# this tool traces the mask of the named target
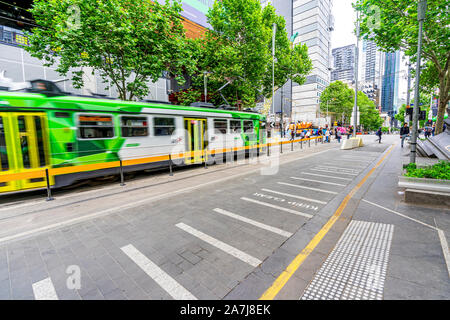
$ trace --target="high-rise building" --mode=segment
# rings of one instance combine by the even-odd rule
[[[362,46],[361,63],[362,61],[361,70],[361,80],[362,82],[361,89],[369,98],[375,102],[376,106],[381,106],[380,99],[381,93],[385,59],[384,53],[379,50],[374,42],[369,40],[364,40]]]
[[[274,110],[275,113],[281,113],[282,110],[284,115],[287,119],[291,116],[292,106],[292,81],[289,80],[286,84],[275,92],[274,105],[275,109]],[[270,4],[275,8],[277,14],[283,16],[286,22],[286,28],[287,34],[290,39],[293,33],[293,4],[294,0],[260,0],[263,7]]]
[[[393,117],[400,106],[398,106],[399,92],[399,83],[400,61],[400,50],[395,52],[385,54],[385,63],[384,74],[382,84],[381,107],[382,112],[386,112],[389,116]]]
[[[344,47],[336,48],[332,50],[332,56],[333,62],[332,64],[333,68],[331,74],[331,82],[338,81],[348,82],[353,83],[355,80],[355,59],[356,45],[352,44]]]
[[[296,0],[293,4],[293,33],[299,33],[295,43],[306,44],[313,64],[313,70],[307,78],[306,83],[300,86],[295,83],[293,87],[293,104],[292,119],[295,121],[311,121],[318,125],[324,125],[328,121],[321,116],[320,107],[320,97],[322,92],[328,85],[330,81],[330,51],[331,45],[330,41],[331,33],[334,29],[334,19],[331,13],[332,5],[332,0]]]

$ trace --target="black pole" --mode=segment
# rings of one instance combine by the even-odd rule
[[[301,138],[300,143],[300,148],[302,151],[303,147],[303,141]]]
[[[123,169],[122,160],[120,160],[120,175],[121,181],[120,186],[125,186],[124,180],[124,176]]]
[[[171,154],[169,154],[169,176],[173,176],[173,167],[172,169],[173,164]]]
[[[55,199],[52,197],[51,190],[49,177],[49,173],[48,168],[45,169],[46,175],[47,192],[47,197],[46,201],[52,201]]]
[[[270,143],[267,143],[267,155],[269,158],[270,154]]]
[[[294,151],[294,140],[292,140],[291,145],[291,151]]]
[[[310,141],[312,140],[309,138],[308,139],[308,147],[311,147]]]
[[[204,150],[204,168],[207,169],[208,169],[207,162],[207,150]]]

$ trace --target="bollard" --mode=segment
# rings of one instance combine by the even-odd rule
[[[267,143],[267,155],[269,158],[270,154],[270,143]]]
[[[311,139],[309,137],[308,142],[308,147],[311,147],[311,142],[310,144]]]
[[[207,160],[207,152],[205,149],[204,160],[204,168],[207,169],[208,169]]]
[[[323,137],[324,139],[323,135],[321,138],[321,143],[324,144],[324,141]]]
[[[173,164],[171,154],[169,154],[169,176],[173,176],[173,167],[172,169]]]
[[[280,141],[280,154],[283,154],[283,141]]]
[[[315,140],[315,144],[317,147],[317,139],[319,138],[316,138]]]
[[[303,147],[303,140],[300,140],[300,148],[302,151]]]
[[[292,140],[291,145],[291,151],[294,151],[294,140]]]
[[[49,177],[49,173],[48,169],[49,168],[45,169],[46,175],[47,192],[47,197],[46,201],[52,201],[55,199],[52,197],[51,190]]]
[[[123,167],[122,160],[120,160],[120,175],[121,181],[120,186],[125,186],[124,179]]]

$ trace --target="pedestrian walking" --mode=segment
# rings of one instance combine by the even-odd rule
[[[401,144],[401,148],[405,147],[404,146],[404,143],[405,139],[409,136],[410,132],[410,129],[407,123],[406,122],[402,128],[401,128],[400,132]]]
[[[382,135],[382,128],[380,127],[376,133],[376,134],[378,137],[379,138],[374,141],[377,141],[378,140],[381,145]]]
[[[330,131],[327,127],[327,129],[325,129],[326,142],[328,143],[332,142],[330,140],[331,137],[330,136]]]
[[[342,133],[339,127],[338,129],[337,127],[336,132],[336,138],[339,144],[341,141]]]
[[[350,139],[353,133],[353,128],[354,127],[350,126],[347,131],[347,135],[348,139]]]

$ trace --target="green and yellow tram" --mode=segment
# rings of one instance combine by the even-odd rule
[[[200,163],[238,151],[256,149],[266,141],[266,118],[260,114],[212,108],[179,106],[161,103],[143,102],[130,102],[113,99],[79,96],[43,90],[33,89],[20,92],[0,91],[0,193],[12,192],[40,188],[44,188],[47,184],[45,172],[48,168],[50,186],[55,188],[69,185],[79,180],[94,178],[118,173],[118,169],[121,163],[126,172],[143,170],[170,165],[169,161],[176,164],[185,165]]]

